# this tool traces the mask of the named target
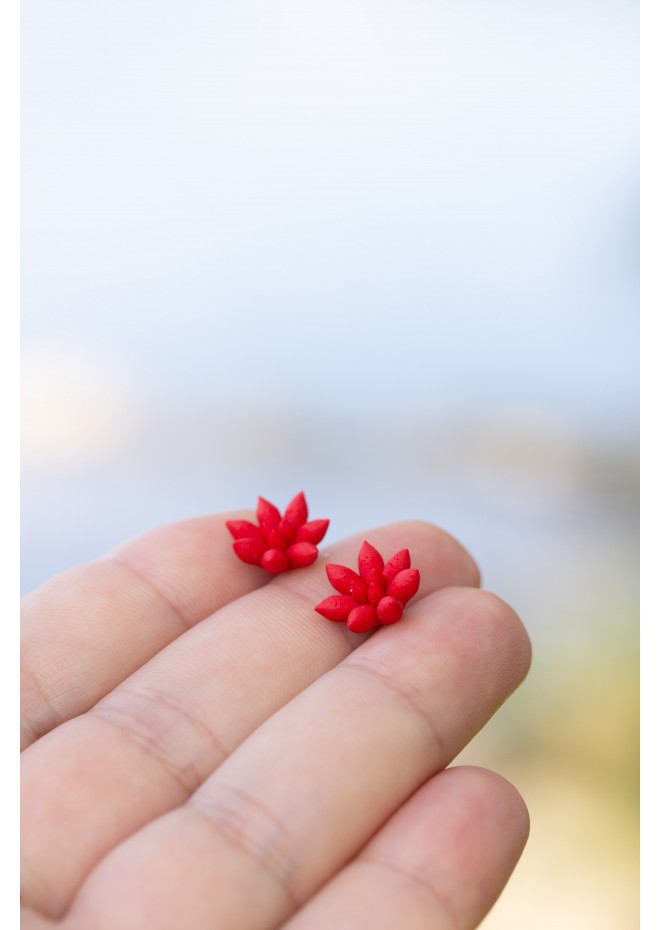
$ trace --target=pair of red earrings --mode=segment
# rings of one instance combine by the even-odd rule
[[[332,622],[346,622],[349,629],[359,633],[371,631],[379,626],[392,624],[401,619],[405,606],[419,590],[420,572],[412,568],[408,549],[400,549],[386,562],[375,548],[365,540],[358,555],[358,573],[342,565],[328,564],[325,569],[331,585],[340,594],[329,596],[314,608],[317,612]],[[230,520],[225,524],[234,539],[233,548],[239,559],[251,565],[259,566],[274,575],[313,564],[318,556],[318,545],[324,537],[330,521],[326,519],[308,521],[308,508],[304,493],[300,492],[289,503],[283,514],[270,502],[260,497],[256,509],[257,525],[245,520]]]

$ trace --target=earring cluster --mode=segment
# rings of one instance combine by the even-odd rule
[[[369,632],[383,625],[390,625],[400,620],[406,605],[418,591],[420,583],[420,571],[412,567],[409,549],[400,549],[386,561],[369,542],[364,541],[358,555],[356,572],[345,566],[330,563],[325,567],[328,580],[338,594],[330,595],[315,607],[316,613],[333,622],[346,622],[349,629],[357,633]],[[245,563],[258,566],[273,575],[310,565],[318,558],[318,545],[325,535],[330,521],[326,519],[308,520],[308,508],[304,493],[299,492],[281,514],[277,507],[263,498],[257,498],[256,525],[246,520],[228,520],[226,525],[234,540],[233,547],[238,558]]]
[[[292,569],[304,567],[313,563],[318,555],[318,543],[323,539],[329,524],[328,518],[308,522],[308,508],[304,493],[300,492],[289,503],[282,516],[276,506],[259,496],[256,510],[257,526],[246,520],[234,520],[226,521],[227,528],[235,540],[233,547],[236,554],[243,562],[261,567],[271,574],[279,574]]]

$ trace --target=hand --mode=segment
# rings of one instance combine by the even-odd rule
[[[498,775],[475,767],[445,768],[522,680],[530,662],[529,641],[517,616],[499,598],[478,589],[478,570],[470,557],[450,536],[425,523],[399,523],[333,545],[312,566],[274,577],[236,560],[224,519],[253,516],[244,513],[197,519],[151,531],[95,562],[59,575],[25,599],[23,627],[22,745],[23,927],[28,930],[58,925],[64,930],[304,930],[473,929],[497,898],[523,848],[528,830],[527,810],[516,791]],[[364,537],[387,556],[406,546],[421,574],[421,588],[399,623],[362,637],[315,614],[314,606],[332,592],[323,570],[327,561],[353,566]]]

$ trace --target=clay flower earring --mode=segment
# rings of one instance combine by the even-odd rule
[[[331,585],[340,593],[327,598],[315,607],[316,611],[328,620],[337,622],[346,621],[349,629],[359,633],[370,631],[381,625],[389,625],[401,619],[406,603],[417,593],[420,582],[420,571],[411,568],[409,549],[398,550],[385,564],[381,554],[365,540],[360,550],[358,558],[359,574],[344,566],[333,564],[326,565],[326,572]]]
[[[313,563],[318,555],[318,544],[326,533],[329,523],[328,518],[307,522],[308,510],[304,492],[299,492],[286,507],[283,517],[273,504],[259,496],[256,513],[258,526],[245,520],[230,520],[225,523],[235,541],[233,547],[236,554],[243,562],[261,567],[271,574],[279,574],[288,570],[307,566]]]

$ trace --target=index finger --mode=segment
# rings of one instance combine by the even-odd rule
[[[118,547],[100,559],[59,574],[23,599],[21,622],[21,750],[64,721],[86,711],[175,638],[219,608],[267,582],[268,575],[236,560],[224,521],[252,516],[246,511],[190,519],[154,529]]]

